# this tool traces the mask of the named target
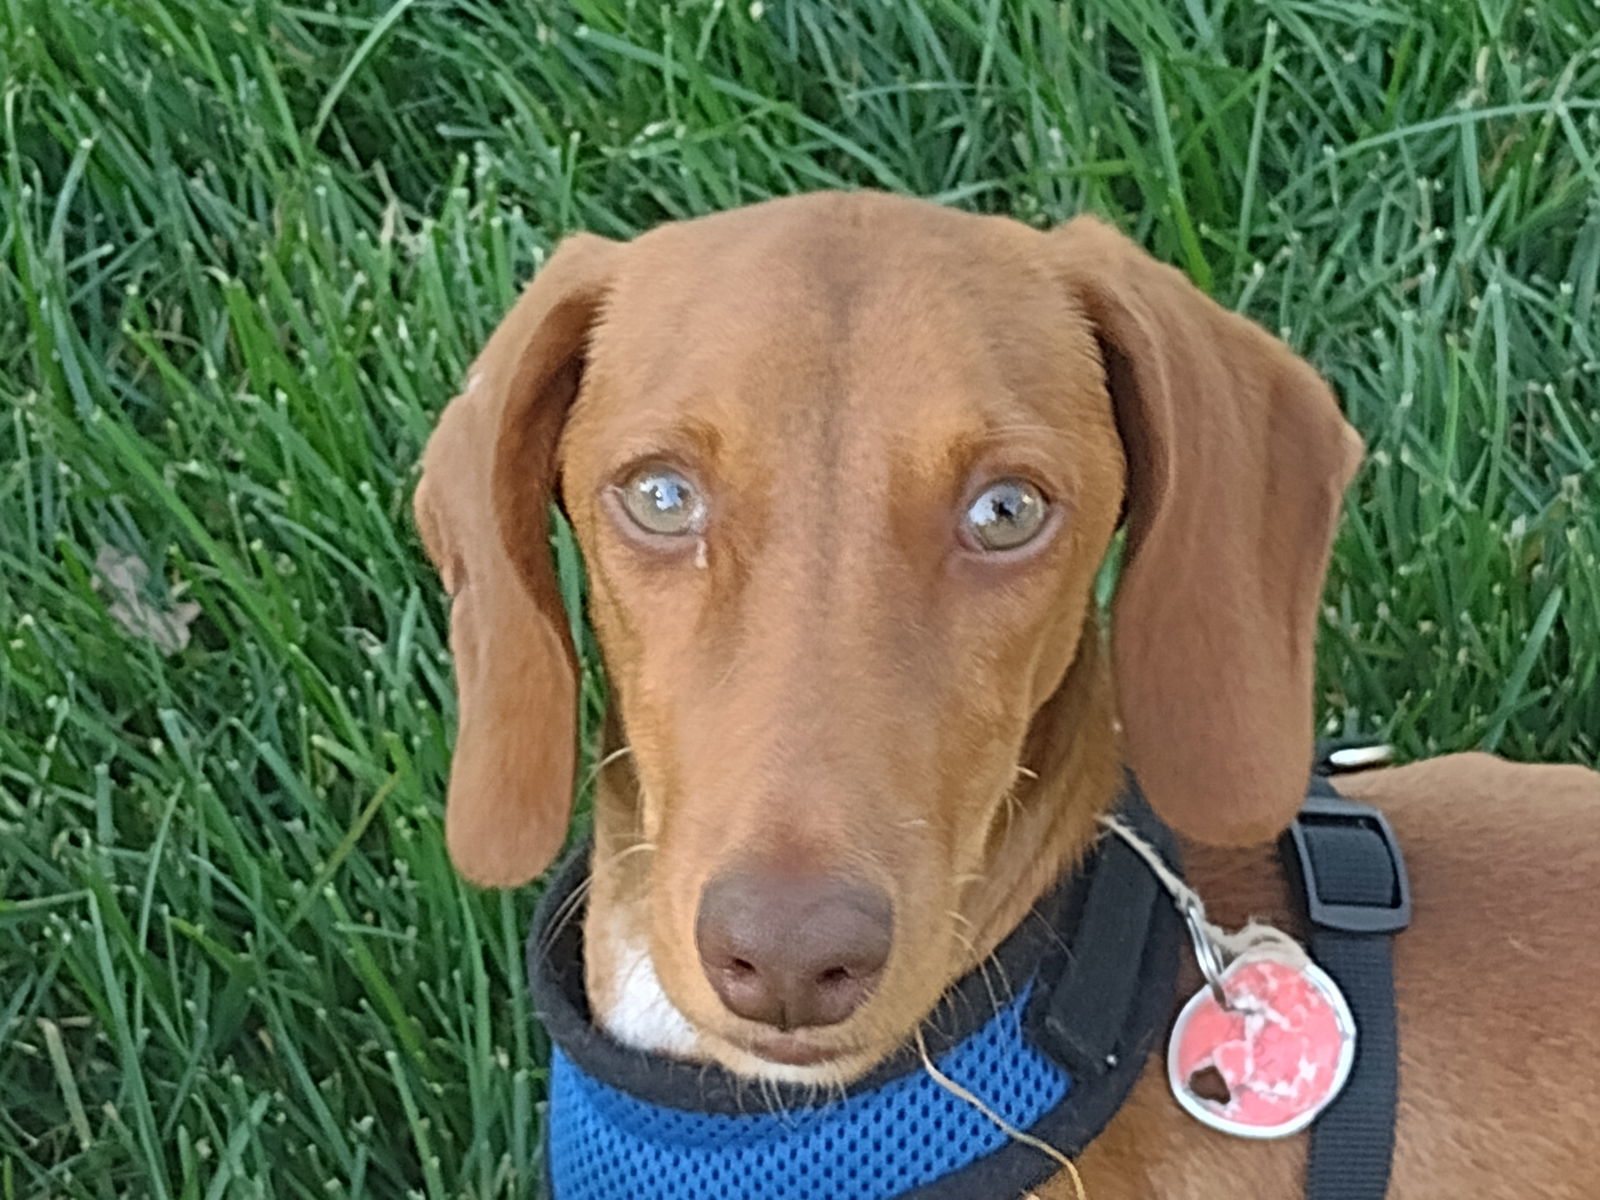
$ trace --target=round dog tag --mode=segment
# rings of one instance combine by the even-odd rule
[[[1174,1027],[1168,1050],[1168,1081],[1179,1103],[1202,1123],[1227,1133],[1253,1138],[1278,1138],[1302,1130],[1336,1097],[1348,1078],[1353,1058],[1356,1032],[1352,1014],[1336,984],[1314,964],[1294,965],[1270,954],[1246,952],[1234,960],[1219,976],[1227,1007],[1205,986],[1185,1005]]]

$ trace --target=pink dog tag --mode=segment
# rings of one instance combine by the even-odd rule
[[[1278,1138],[1302,1130],[1335,1098],[1347,1080],[1353,1059],[1356,1031],[1350,1009],[1335,983],[1314,964],[1295,966],[1269,954],[1246,952],[1234,960],[1219,977],[1228,1007],[1223,1007],[1210,987],[1204,987],[1185,1005],[1174,1027],[1168,1053],[1168,1081],[1179,1103],[1202,1123],[1227,1133],[1253,1138]]]

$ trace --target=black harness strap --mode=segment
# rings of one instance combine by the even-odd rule
[[[1149,987],[1148,973],[1135,968],[1154,939],[1165,939],[1161,952],[1172,958],[1177,923],[1171,902],[1151,871],[1119,837],[1101,842],[1102,868],[1093,875],[1069,961],[1049,996],[1043,1024],[1055,1043],[1058,1058],[1080,1079],[1099,1077],[1118,1064],[1121,1053],[1149,1050],[1122,1045],[1139,986]],[[1157,827],[1163,835],[1159,849],[1168,865],[1177,863],[1176,848],[1165,828]],[[1171,980],[1161,980],[1170,996]]]
[[[1391,937],[1408,926],[1411,916],[1410,890],[1402,854],[1390,827],[1378,809],[1341,798],[1324,777],[1313,777],[1310,797],[1280,844],[1291,881],[1297,882],[1308,920],[1310,954],[1344,992],[1358,1030],[1352,1071],[1342,1092],[1311,1126],[1306,1187],[1307,1200],[1381,1200],[1387,1193],[1392,1161],[1398,1093],[1398,1037]]]

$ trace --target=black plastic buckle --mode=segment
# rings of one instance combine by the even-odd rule
[[[1340,932],[1377,934],[1398,932],[1410,926],[1412,911],[1409,881],[1399,844],[1383,814],[1371,806],[1339,798],[1312,796],[1307,799],[1295,820],[1282,836],[1284,857],[1296,867],[1310,920],[1317,927]],[[1393,901],[1387,905],[1352,904],[1325,899],[1317,878],[1311,844],[1322,829],[1357,826],[1376,834],[1382,845],[1375,846],[1370,865],[1362,864],[1375,875],[1386,873],[1392,881],[1389,892]]]

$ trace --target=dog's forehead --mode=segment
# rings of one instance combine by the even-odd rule
[[[921,201],[873,193],[822,193],[780,200],[659,227],[629,245],[614,287],[609,310],[630,325],[646,315],[659,319],[665,305],[687,319],[700,315],[723,321],[816,315],[848,320],[865,301],[881,300],[909,287],[924,293],[979,293],[975,298],[999,305],[1045,283],[1037,267],[1042,236],[1010,219],[974,216]]]
[[[983,422],[989,406],[995,419],[1037,419],[1091,342],[1086,323],[1056,279],[1044,235],[1008,219],[968,215],[925,202],[871,193],[810,195],[660,227],[629,244],[610,288],[602,320],[591,341],[592,364],[615,403],[693,410],[718,426],[736,425],[725,406],[736,403],[742,418],[788,419],[867,402],[889,413],[900,407],[921,417]]]

